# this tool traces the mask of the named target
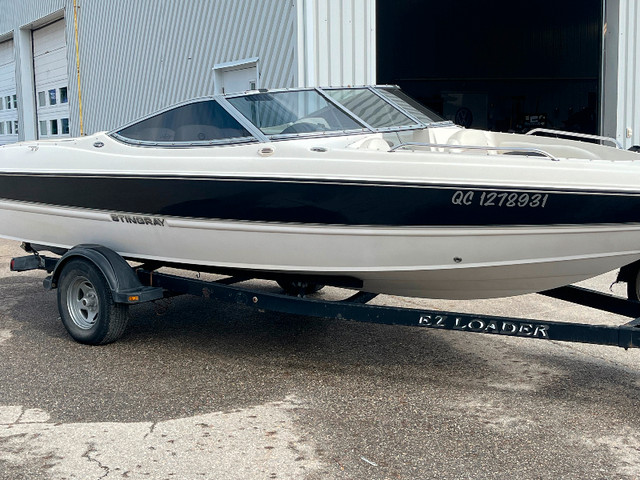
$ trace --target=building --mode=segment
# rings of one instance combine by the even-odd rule
[[[0,143],[39,138],[57,138],[108,130],[168,105],[193,97],[247,89],[343,84],[396,83],[446,117],[466,126],[516,131],[542,126],[603,134],[617,138],[626,147],[640,143],[640,32],[640,7],[635,0],[586,0],[578,6],[568,0],[542,0],[530,8],[507,0],[445,2],[405,0],[141,0],[0,0]]]

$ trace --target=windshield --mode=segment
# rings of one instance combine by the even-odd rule
[[[332,104],[315,90],[292,91],[251,94],[228,98],[229,103],[257,127],[267,136],[274,136],[315,132],[362,131],[366,128],[356,120]]]
[[[386,101],[382,97],[370,90],[365,88],[346,88],[344,89],[327,89],[323,91],[332,98],[343,105],[370,126],[376,128],[404,127],[417,126],[418,122],[402,112]]]
[[[388,100],[396,104],[406,112],[425,124],[441,122],[445,121],[444,119],[400,90],[398,87],[379,87],[375,89],[378,92]]]
[[[398,132],[450,124],[393,86],[371,87],[348,87],[308,88],[270,91],[262,90],[216,97],[206,97],[170,107],[109,133],[119,140],[129,143],[143,145],[178,146],[223,145],[307,136]]]
[[[250,138],[251,134],[236,120],[215,101],[209,100],[176,107],[160,113],[117,131],[117,135],[130,141],[139,142],[164,143],[210,143],[232,139]]]

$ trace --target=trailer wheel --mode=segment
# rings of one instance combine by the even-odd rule
[[[640,261],[637,261],[620,268],[616,282],[627,282],[627,299],[635,301],[640,301]]]
[[[627,283],[627,297],[629,300],[640,301],[640,270],[635,270],[632,275],[628,278]]]
[[[311,294],[316,293],[321,290],[325,286],[313,282],[297,281],[290,280],[288,281],[277,281],[278,285],[284,290],[284,293],[290,296],[294,296],[303,297]]]
[[[66,329],[73,339],[81,343],[93,345],[107,344],[116,340],[123,334],[128,322],[128,305],[116,303],[113,300],[110,288],[102,272],[91,262],[80,259],[74,259],[64,266],[59,279],[57,296],[59,313]]]

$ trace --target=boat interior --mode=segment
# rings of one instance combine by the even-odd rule
[[[516,134],[495,132],[457,127],[436,127],[416,130],[401,133],[397,132],[383,134],[377,139],[370,138],[360,143],[358,148],[386,151],[404,150],[425,151],[424,150],[481,155],[519,155],[547,157],[555,162],[564,159],[577,159],[619,161],[635,161],[640,160],[638,153],[620,148],[615,139],[591,135],[541,129],[534,130],[528,134]]]

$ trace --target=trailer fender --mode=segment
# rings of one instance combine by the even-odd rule
[[[72,259],[81,258],[95,265],[103,275],[111,291],[113,299],[116,303],[125,303],[130,304],[156,300],[163,297],[163,292],[162,288],[142,285],[133,269],[120,255],[105,246],[90,244],[83,244],[73,248],[60,258],[50,276],[46,277],[43,284],[46,289],[55,289],[61,273],[68,262]]]

